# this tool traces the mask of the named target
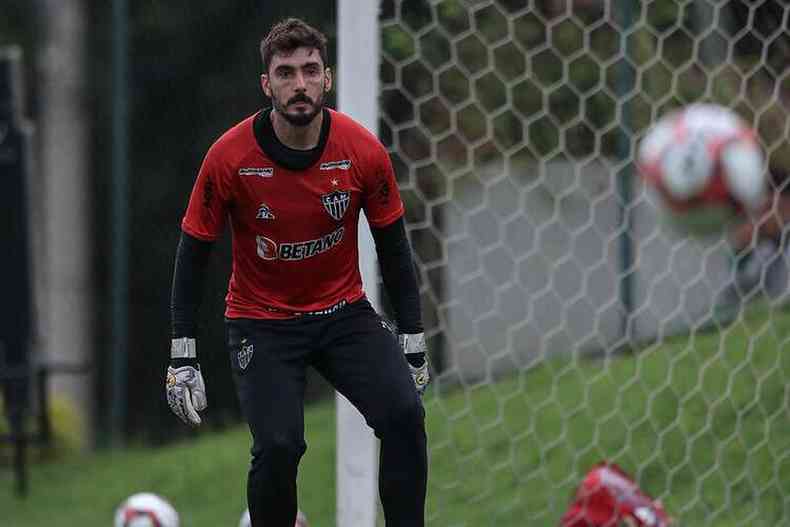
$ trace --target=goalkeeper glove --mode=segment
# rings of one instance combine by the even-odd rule
[[[167,367],[166,384],[166,392],[168,404],[173,413],[186,424],[196,426],[202,422],[198,412],[203,411],[207,406],[206,394],[204,381],[196,359],[195,338],[178,338],[171,341],[171,365]]]
[[[406,357],[411,375],[418,393],[423,394],[430,380],[427,357],[426,353],[427,347],[425,342],[424,333],[419,333],[415,334],[399,334],[398,339],[400,346]]]

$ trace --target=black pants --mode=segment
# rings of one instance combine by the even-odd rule
[[[304,437],[304,398],[307,365],[311,365],[357,408],[380,440],[379,491],[387,527],[423,527],[427,478],[427,452],[423,406],[411,379],[405,358],[392,334],[366,300],[361,300],[328,315],[310,316],[287,320],[227,320],[227,342],[240,404],[253,436],[252,459],[248,477],[248,501],[253,527],[293,527],[297,510],[296,480],[298,463],[306,448]]]

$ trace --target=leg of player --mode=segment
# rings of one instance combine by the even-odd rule
[[[294,329],[293,321],[267,321],[235,320],[227,322],[227,344],[230,355],[231,365],[242,412],[248,423],[253,437],[252,456],[247,488],[252,527],[293,527],[297,512],[297,494],[296,482],[298,462],[305,451],[303,406],[304,402],[306,356],[309,348],[304,344],[308,332]]]
[[[424,420],[424,410],[412,380],[407,363],[394,335],[385,326],[367,301],[359,301],[330,316],[314,365],[321,374],[361,412],[380,440],[379,491],[387,527],[424,527],[424,512],[427,481],[427,443]]]

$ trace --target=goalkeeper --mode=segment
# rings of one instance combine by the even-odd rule
[[[332,83],[324,35],[299,19],[287,19],[275,25],[260,44],[263,68],[259,84],[273,106],[250,115],[221,136],[208,150],[194,185],[183,222],[173,275],[171,357],[165,385],[171,410],[188,425],[199,425],[206,401],[203,377],[197,361],[196,312],[209,252],[228,220],[232,234],[232,267],[225,307],[226,343],[240,405],[253,437],[247,487],[248,503],[253,527],[293,527],[297,512],[296,468],[305,450],[303,409],[307,366],[312,366],[359,410],[380,440],[379,490],[387,526],[423,527],[427,472],[427,450],[421,394],[429,380],[416,275],[403,220],[404,210],[388,155],[376,137],[346,115],[323,106]],[[365,298],[358,263],[358,218],[364,210],[375,240],[384,285],[393,306],[400,335],[394,336]]]

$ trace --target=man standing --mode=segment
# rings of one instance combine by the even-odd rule
[[[233,126],[211,146],[200,169],[183,222],[173,278],[171,359],[166,382],[169,406],[187,424],[200,425],[198,412],[206,408],[205,388],[196,355],[196,313],[209,250],[229,219],[233,243],[233,262],[226,302],[227,345],[241,408],[253,436],[252,459],[248,477],[248,501],[253,527],[293,527],[297,511],[296,477],[298,463],[305,450],[303,414],[306,368],[310,364],[359,410],[380,440],[379,490],[387,526],[423,527],[427,472],[427,449],[421,395],[429,380],[416,275],[402,216],[404,211],[389,158],[380,141],[348,116],[324,107],[324,100],[332,85],[324,35],[301,20],[290,18],[275,25],[261,43],[263,70],[260,87],[273,104]],[[358,263],[357,227],[360,210],[365,211],[375,242],[384,286],[394,308],[399,333],[396,337],[365,299]]]

